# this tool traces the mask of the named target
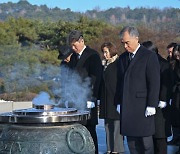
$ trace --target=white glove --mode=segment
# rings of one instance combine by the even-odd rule
[[[163,101],[159,101],[158,107],[161,108],[161,109],[166,107],[167,105],[167,103]]]
[[[87,101],[87,108],[89,108],[90,109],[95,107],[95,103],[90,101]]]
[[[169,102],[170,106],[172,103],[172,99],[170,99]]]
[[[100,103],[100,100],[97,100],[97,104],[99,107]]]
[[[147,116],[151,116],[155,114],[156,112],[156,111],[155,107],[147,107],[145,113],[146,118]]]
[[[116,109],[119,114],[120,112],[120,104],[119,106],[118,104]]]

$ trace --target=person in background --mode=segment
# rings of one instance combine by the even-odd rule
[[[85,43],[83,35],[80,31],[76,30],[72,30],[74,31],[71,31],[67,39],[68,45],[70,45],[74,53],[73,53],[69,62],[69,67],[73,70],[77,72],[82,78],[82,79],[86,79],[88,76],[91,80],[91,84],[90,87],[92,90],[92,95],[89,99],[87,106],[89,108],[91,108],[91,118],[84,124],[89,131],[93,139],[95,146],[95,153],[98,154],[98,144],[96,130],[96,125],[98,124],[97,105],[97,100],[99,96],[99,89],[102,77],[102,66],[100,57],[97,51],[96,51],[85,45]]]
[[[120,35],[121,42],[126,50],[123,54],[120,55],[118,63],[118,76],[119,84],[118,82],[119,92],[120,96],[118,100],[121,105],[117,105],[117,109],[120,113],[121,129],[121,134],[127,137],[128,146],[131,154],[154,154],[153,140],[152,136],[155,132],[154,116],[156,112],[156,107],[158,107],[159,98],[160,82],[160,68],[158,60],[157,55],[139,44],[139,34],[138,30],[134,27],[130,26],[126,26],[121,30]]]
[[[170,61],[172,57],[172,53],[173,49],[177,44],[178,43],[173,42],[169,44],[166,49],[167,49],[168,56],[167,59],[170,63]]]
[[[103,70],[103,78],[101,86],[100,105],[100,113],[99,117],[103,119],[104,119],[106,135],[107,150],[107,154],[117,154],[124,153],[124,150],[123,137],[120,133],[120,116],[118,112],[116,110],[115,99],[117,80],[117,61],[119,56],[118,56],[116,47],[113,43],[109,42],[102,43],[101,50],[104,56],[104,59],[102,60]]]
[[[173,135],[173,144],[180,146],[180,45],[176,45],[173,49],[171,62],[170,63],[173,70],[173,82],[172,99],[172,104],[171,102],[172,108],[172,117]],[[177,153],[179,154],[180,152],[180,147],[179,150]]]
[[[172,81],[170,71],[170,65],[168,61],[160,56],[158,53],[158,48],[150,41],[147,41],[142,43],[142,45],[148,49],[156,53],[159,61],[160,67],[160,84],[159,103],[157,109],[156,107],[155,122],[155,134],[153,135],[154,149],[154,153],[157,154],[167,154],[167,137],[171,136],[171,132],[170,113],[170,106],[169,102],[171,94],[171,89]]]

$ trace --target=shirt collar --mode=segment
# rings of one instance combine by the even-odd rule
[[[133,53],[133,55],[135,55],[140,46],[140,45],[139,43],[136,49]]]
[[[79,59],[85,49],[86,47],[85,45],[80,53],[78,53],[79,55]]]

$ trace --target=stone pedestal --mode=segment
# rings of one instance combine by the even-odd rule
[[[64,124],[60,126],[56,126],[59,124],[57,124],[53,126],[45,124],[38,125],[32,126],[26,125],[4,124],[0,124],[0,153],[3,154],[93,154],[95,153],[95,149],[94,145],[93,140],[89,132],[83,125],[75,123],[76,124]]]

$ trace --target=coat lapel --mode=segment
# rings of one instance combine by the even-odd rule
[[[140,47],[137,51],[134,57],[131,61],[127,69],[128,70],[132,68],[133,65],[134,67],[134,64],[140,60],[142,58],[143,58],[142,54],[143,56],[142,47],[141,45]]]
[[[86,47],[81,56],[77,63],[76,68],[77,66],[77,68],[82,66],[87,58],[88,57],[88,53],[87,50],[88,52],[87,48],[88,47]]]
[[[80,58],[77,63],[76,68],[81,68],[85,62],[89,57],[90,56],[93,54],[96,54],[92,52],[90,52],[88,45],[83,52]]]

